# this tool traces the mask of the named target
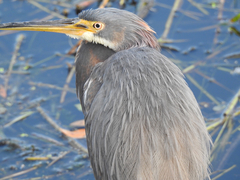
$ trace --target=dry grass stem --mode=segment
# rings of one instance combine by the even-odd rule
[[[192,0],[188,0],[191,4],[200,10],[203,14],[208,15],[209,14],[208,11],[207,11],[203,8],[201,4],[197,3],[196,2]]]
[[[172,8],[169,16],[167,21],[165,25],[165,29],[161,37],[161,39],[167,39],[167,36],[170,30],[173,20],[175,13],[179,8],[182,3],[182,0],[175,0],[175,1]]]
[[[193,71],[195,72],[209,81],[213,83],[226,90],[232,93],[233,93],[233,91],[226,87],[225,86],[214,79],[208,76],[196,69]]]
[[[222,19],[224,6],[225,0],[219,0],[219,7],[218,16],[218,20],[221,20]],[[219,25],[216,29],[214,39],[213,40],[214,44],[217,44],[218,42],[218,37],[219,33],[221,30],[220,26]]]
[[[186,16],[193,19],[198,20],[199,20],[198,16],[202,16],[202,14],[196,12],[183,10],[179,8],[178,11],[185,15]],[[162,3],[156,2],[155,1],[155,5],[168,9],[172,9],[172,7],[168,5]]]
[[[46,3],[60,6],[67,8],[71,8],[74,6],[71,4],[65,3],[62,1],[58,1],[44,0],[33,0],[36,1]]]
[[[16,61],[18,54],[19,51],[23,40],[24,40],[25,36],[22,34],[21,34],[17,37],[15,49],[13,53],[13,55],[10,62],[7,74],[6,73],[5,83],[5,87],[4,87],[7,92],[9,79],[10,78],[13,68],[13,67],[16,62]]]
[[[103,0],[99,7],[100,8],[105,8],[107,4],[109,1],[110,0]]]
[[[64,89],[64,88],[56,86],[56,85],[41,83],[29,82],[29,85],[41,87],[44,87],[53,89],[62,90],[66,90],[67,91],[75,94],[76,93],[75,89],[71,88]]]
[[[17,173],[11,174],[13,175],[6,176],[2,178],[0,178],[0,180],[8,180],[15,177],[25,174],[37,169],[39,166],[35,166],[33,167],[28,169]]]
[[[59,154],[61,155],[55,159],[50,163],[48,165],[46,168],[50,167],[52,165],[57,162],[57,161],[61,159],[69,153],[70,153],[70,151],[66,151]]]
[[[203,88],[202,88],[200,84],[199,86],[199,83],[192,78],[189,74],[186,74],[186,76],[199,90],[203,93],[211,100],[213,100],[211,101],[218,105],[220,104],[214,97]]]
[[[11,126],[13,124],[26,118],[34,113],[34,111],[27,111],[29,112],[24,112],[24,114],[18,116],[8,123],[3,126],[5,128]]]
[[[34,133],[31,134],[38,139],[48,142],[54,144],[58,146],[64,146],[64,144],[56,140],[46,136],[40,134]]]
[[[52,11],[42,5],[37,2],[32,0],[28,0],[29,3],[35,6],[43,11],[48,13],[54,16],[62,19],[66,18],[66,17],[58,13]]]
[[[214,180],[215,180],[219,178],[225,174],[230,171],[237,166],[235,165],[234,165],[229,168],[225,170],[220,174],[213,178],[211,179]]]

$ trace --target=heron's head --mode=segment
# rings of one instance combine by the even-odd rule
[[[30,22],[18,23],[8,23],[0,25],[0,30],[16,30],[39,31],[44,31],[51,32],[64,33],[70,36],[70,37],[82,39],[94,43],[101,44],[114,50],[114,51],[118,51],[126,49],[137,46],[149,46],[158,50],[159,46],[156,38],[154,35],[155,32],[148,26],[148,24],[136,15],[130,12],[113,8],[103,8],[105,9],[87,10],[80,13],[78,18],[49,21]]]
[[[81,38],[86,40],[92,42],[98,43],[108,47],[116,51],[127,49],[131,47],[138,46],[149,46],[155,48],[159,47],[157,40],[154,35],[155,32],[150,28],[146,22],[136,15],[130,12],[113,8],[107,8],[103,9],[89,10],[83,12],[79,14],[79,24],[86,25],[86,31],[81,36]]]

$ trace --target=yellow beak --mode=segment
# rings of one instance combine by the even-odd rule
[[[88,32],[96,33],[97,32],[95,28],[93,28],[94,21],[88,21],[76,18],[73,19],[67,19],[48,21],[42,21],[28,22],[14,23],[10,23],[0,24],[0,30],[9,30],[38,31],[51,32],[69,34],[67,35],[72,35],[81,37],[83,33]]]

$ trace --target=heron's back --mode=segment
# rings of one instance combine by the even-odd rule
[[[202,115],[194,96],[192,92],[187,85],[180,70],[164,56],[152,48],[144,47],[142,48],[134,48],[116,53],[103,63],[97,64],[85,86],[85,96],[95,96],[91,102],[86,103],[87,107],[85,113],[87,140],[91,162],[96,180],[202,180],[208,178],[208,164],[210,140]],[[89,88],[93,83],[96,88],[91,92],[91,88]]]

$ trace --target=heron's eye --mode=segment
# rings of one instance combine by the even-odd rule
[[[93,27],[98,30],[104,29],[103,28],[103,24],[99,22],[97,22],[93,24]]]

